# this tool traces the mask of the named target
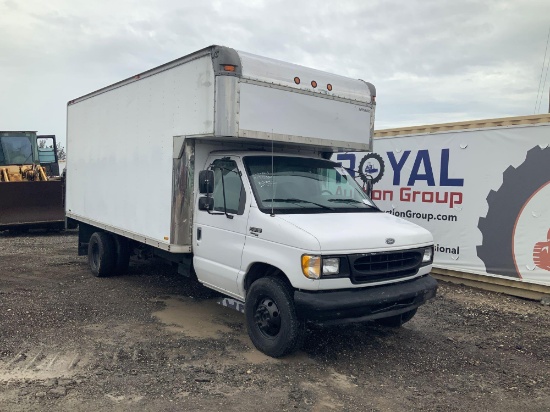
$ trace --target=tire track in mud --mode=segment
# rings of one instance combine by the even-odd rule
[[[55,378],[61,378],[73,376],[76,373],[87,363],[87,359],[85,355],[78,351],[50,351],[43,349],[34,348],[29,350],[22,350],[11,357],[6,357],[0,360],[0,382],[18,381],[25,380],[41,380]]]

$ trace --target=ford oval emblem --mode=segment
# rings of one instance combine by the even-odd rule
[[[388,238],[385,240],[386,244],[391,245],[395,243],[395,239],[392,238]]]

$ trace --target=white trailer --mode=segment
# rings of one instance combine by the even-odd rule
[[[399,326],[413,317],[418,307],[436,294],[437,282],[429,275],[433,257],[433,239],[428,230],[380,211],[343,167],[326,159],[335,151],[371,151],[375,108],[375,89],[373,84],[214,45],[69,102],[67,112],[67,217],[79,223],[79,254],[87,255],[93,273],[100,277],[125,272],[131,253],[154,254],[176,263],[181,274],[195,273],[201,283],[243,303],[249,335],[256,348],[272,356],[283,356],[301,345],[305,322],[329,323],[374,320],[389,326]]]

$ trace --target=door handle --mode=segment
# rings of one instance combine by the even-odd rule
[[[202,228],[198,227],[197,230],[197,241],[200,241],[202,236]]]

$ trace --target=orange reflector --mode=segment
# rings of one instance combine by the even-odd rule
[[[331,84],[327,84],[327,89],[328,91],[332,91],[332,85]]]
[[[297,85],[300,84],[300,78],[298,77],[294,77],[294,81],[296,85],[297,83]]]
[[[235,66],[233,65],[224,65],[223,68],[225,71],[234,72],[235,70]]]
[[[316,81],[312,81],[311,84],[312,87],[315,88],[317,87],[317,82]]]
[[[164,240],[168,240],[170,238],[168,236],[164,236]]]

